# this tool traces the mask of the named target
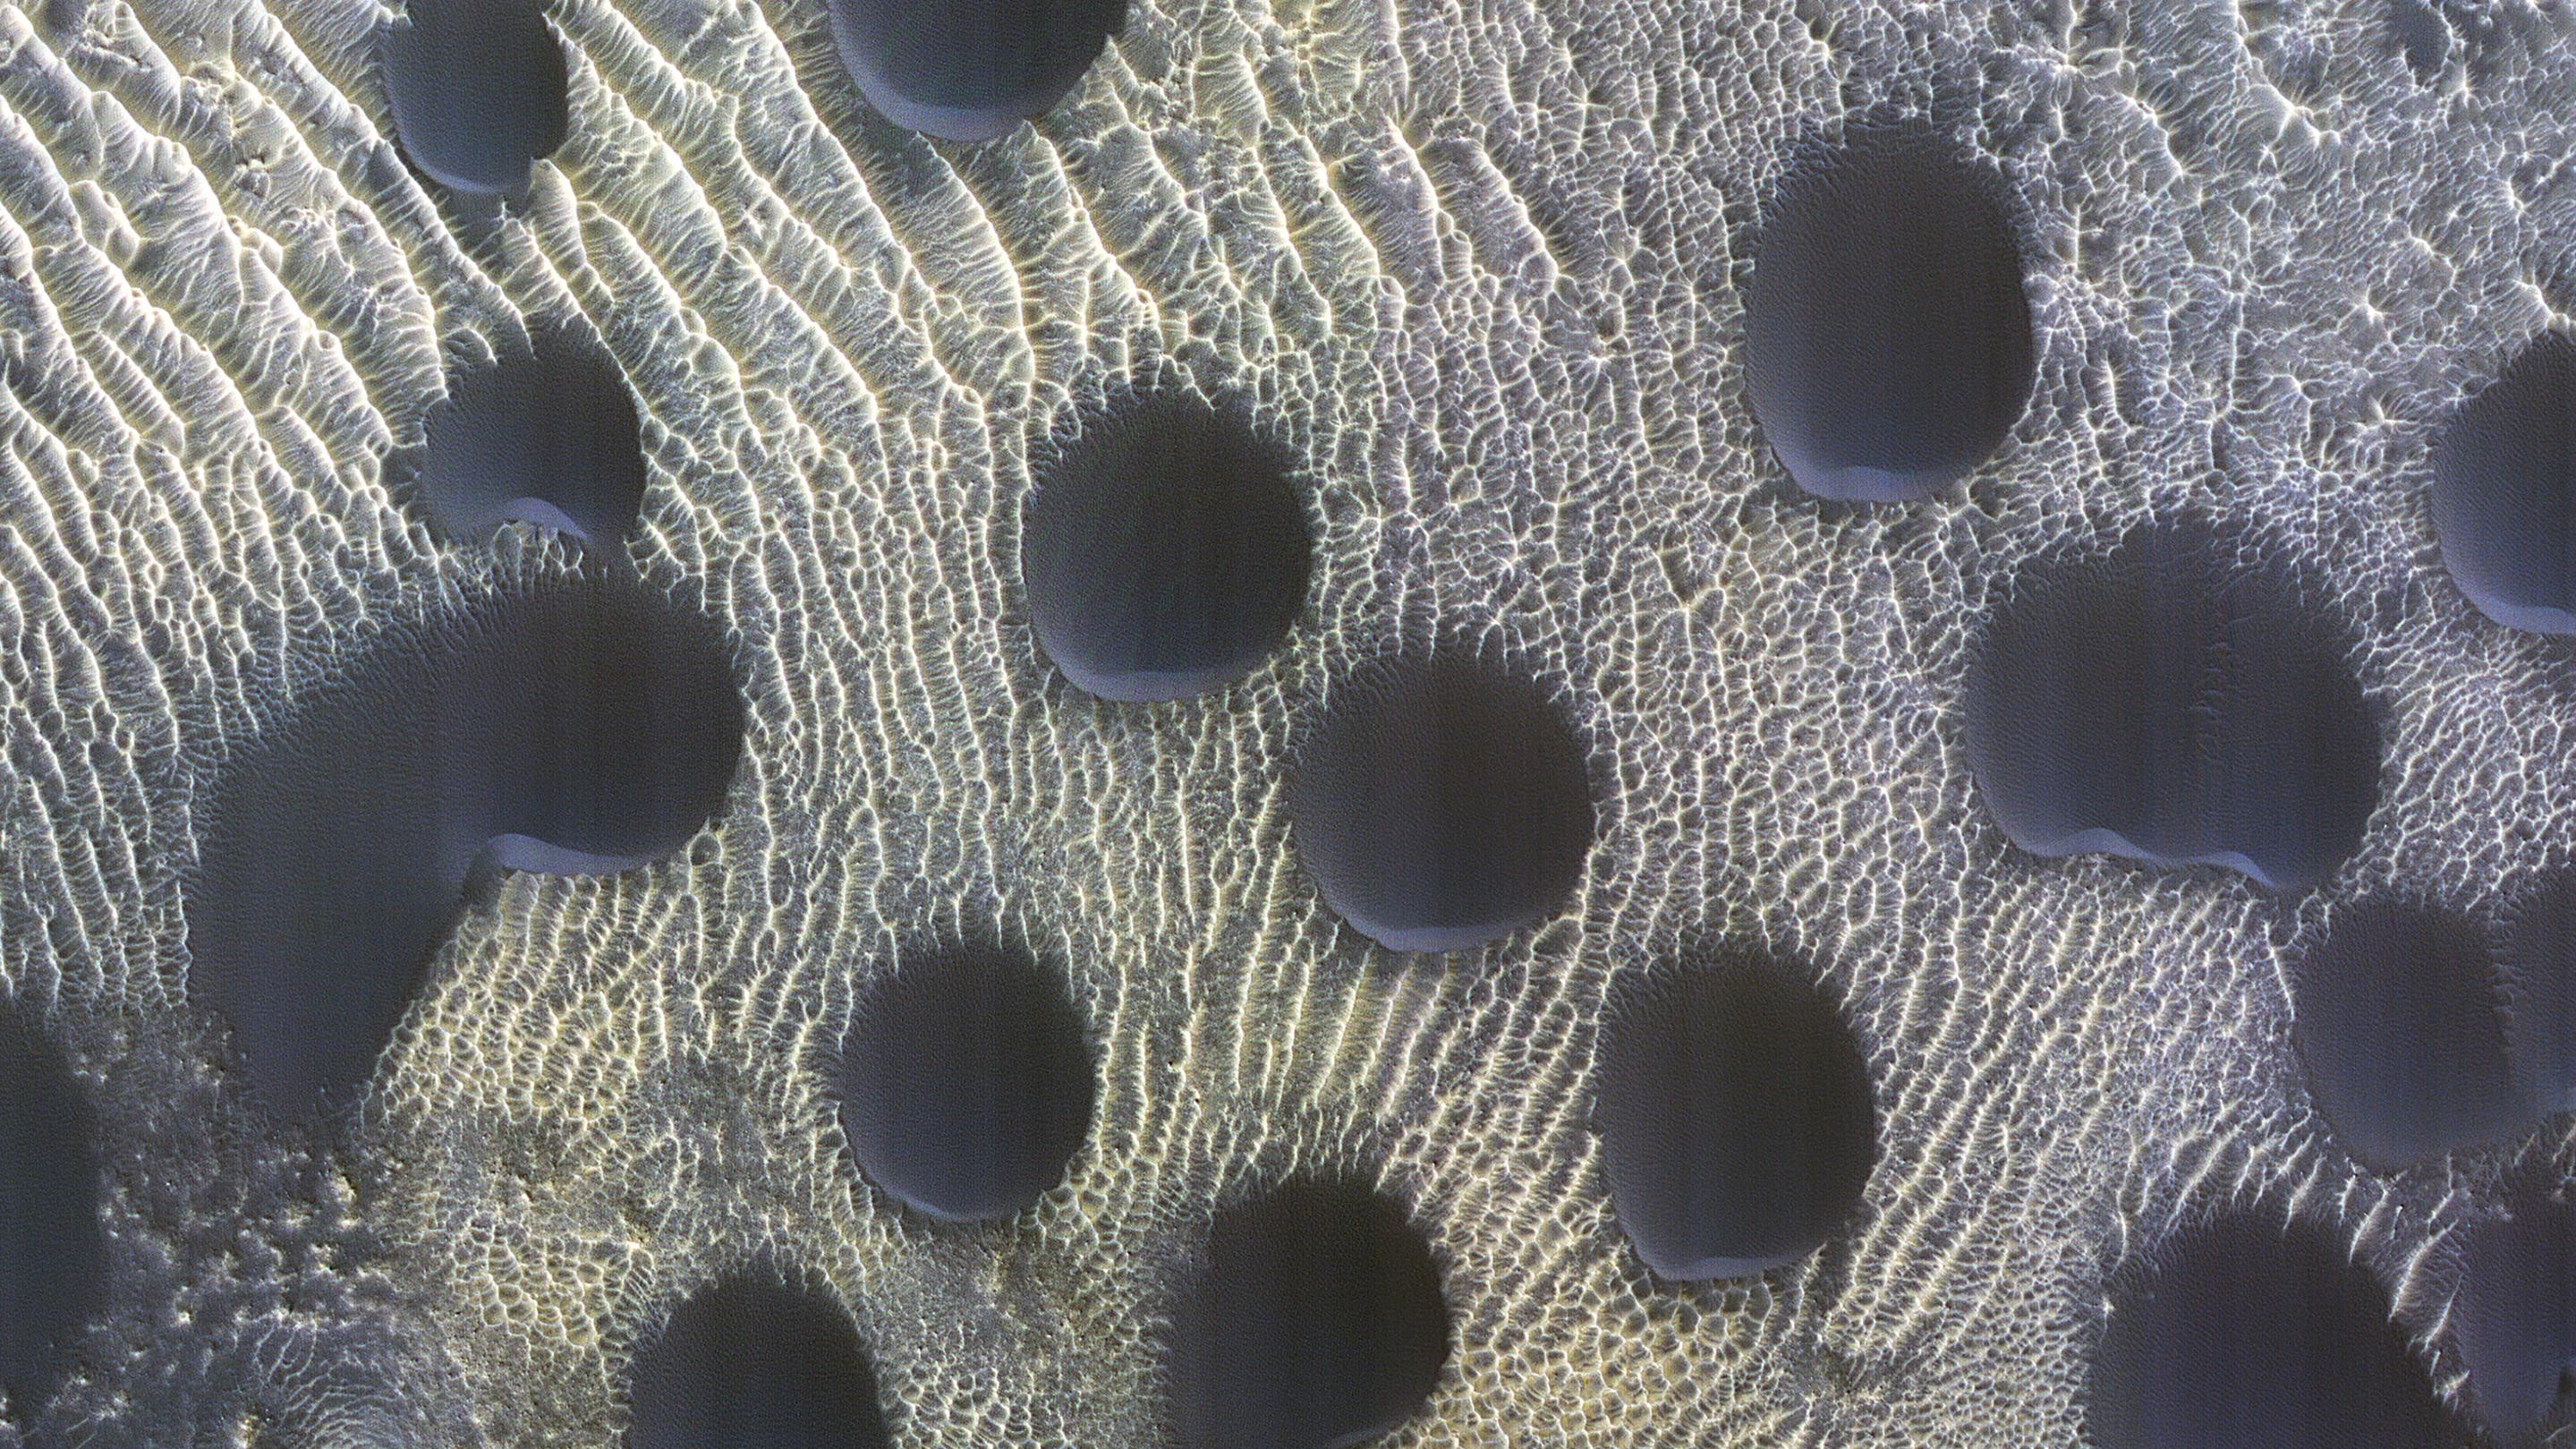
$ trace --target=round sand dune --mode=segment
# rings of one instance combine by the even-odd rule
[[[2494,966],[2484,937],[2474,924],[2434,908],[2375,900],[2338,911],[2328,935],[2299,961],[2294,977],[2294,1041],[2314,1100],[2344,1145],[2365,1165],[2385,1172],[2454,1150],[2490,1142],[2530,1126],[2532,1115],[2509,1070]]]
[[[395,133],[410,162],[441,185],[470,194],[511,195],[526,189],[532,164],[555,153],[567,137],[567,70],[561,46],[541,7],[530,0],[409,0],[402,18],[387,23],[379,50]]]
[[[1080,688],[1115,701],[1178,699],[1222,686],[1256,667],[1283,640],[1306,598],[1312,563],[1310,523],[1280,454],[1235,411],[1183,396],[1136,400],[1090,422],[1041,469],[1023,516],[1022,580],[1038,639],[1049,660]]]
[[[250,1079],[271,1106],[294,1117],[350,1098],[364,1084],[454,918],[477,863],[561,873],[617,872],[671,851],[699,831],[723,804],[741,748],[743,717],[723,642],[705,625],[604,577],[501,595],[375,642],[306,707],[225,763],[202,809],[199,866],[187,890],[191,994],[228,1022]]]
[[[1053,108],[1078,81],[1124,22],[1128,0],[830,0],[831,29],[844,64],[871,105],[896,124],[955,142],[988,140]]]
[[[2576,1205],[2528,1190],[2509,1203],[2509,1215],[2478,1224],[2464,1240],[2465,1273],[2451,1311],[2452,1334],[2469,1369],[2471,1399],[2499,1449],[2529,1449],[2576,1422]]]
[[[1090,1128],[1095,1072],[1084,1022],[1060,975],[1017,949],[979,944],[945,949],[905,963],[867,992],[843,1040],[834,1076],[839,1115],[855,1159],[866,1178],[908,1206],[943,1220],[1004,1218],[1024,1210],[1059,1182]]]
[[[2449,420],[2433,445],[2433,511],[2444,563],[2465,594],[2490,618],[2517,630],[2556,635],[2576,634],[2576,339],[2553,331],[2542,335]]]
[[[1650,1270],[1666,1280],[1701,1280],[1754,1274],[1801,1260],[1852,1220],[1876,1156],[1876,1109],[1866,1061],[1836,1006],[1800,968],[1737,950],[1704,967],[1657,973],[1625,994],[1606,1028],[1596,1072],[1593,1116],[1620,1224]]]
[[[773,1269],[757,1265],[688,1296],[636,1349],[626,1375],[627,1426],[623,1449],[881,1449],[890,1442],[884,1426],[874,1371],[847,1310],[810,1290],[783,1283]]]
[[[2501,936],[2498,971],[2506,1049],[2518,1087],[2538,1114],[2576,1111],[2576,872],[2558,871],[2525,888],[2506,915]]]
[[[1420,1410],[1438,1381],[1449,1354],[1450,1320],[1437,1268],[1420,1234],[1393,1200],[1350,1183],[1297,1180],[1221,1210],[1172,1314],[1162,1360],[1179,1449],[1346,1449],[1394,1429]]]
[[[2331,1233],[2309,1224],[2244,1213],[2192,1229],[2113,1283],[2108,1323],[2093,1356],[2085,1413],[2091,1449],[2419,1449],[2452,1443],[2447,1415],[2377,1279]]]
[[[1985,805],[2013,842],[2043,857],[2105,852],[2160,866],[2225,865],[2274,890],[2301,890],[2318,884],[2357,847],[2378,795],[2381,739],[2338,637],[2304,601],[2297,580],[2216,536],[2206,525],[2191,520],[2135,528],[2106,560],[2044,566],[2001,607],[1972,661],[1965,694],[1966,747]]]
[[[1533,924],[1560,906],[1579,880],[1592,839],[1595,817],[1581,747],[1556,707],[1537,687],[1501,663],[1453,650],[1380,660],[1342,683],[1302,755],[1289,803],[1297,846],[1328,904],[1356,929],[1389,949],[1431,953],[1470,949]]]
[[[592,339],[561,329],[539,328],[528,353],[510,353],[487,365],[449,372],[447,396],[431,414],[415,486],[434,526],[451,541],[477,541],[508,521],[522,521],[562,531],[590,546],[614,546],[633,528],[646,482],[636,406],[622,374]]]
[[[1788,177],[1764,218],[1744,318],[1745,369],[1753,406],[1773,450],[1801,488],[1828,499],[1895,503],[1925,497],[1953,484],[1995,451],[2025,410],[2032,392],[2034,340],[2021,263],[1998,178],[1916,131],[1868,131]]]

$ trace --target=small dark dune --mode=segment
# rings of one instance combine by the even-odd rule
[[[2440,79],[2446,66],[2450,42],[2450,29],[2432,0],[2389,0],[2389,19],[2398,50],[2417,79],[2428,84]]]
[[[1349,1449],[1398,1427],[1425,1405],[1449,1354],[1450,1319],[1436,1266],[1422,1237],[1393,1200],[1350,1183],[1297,1181],[1221,1211],[1172,1314],[1163,1353],[1165,1382],[1181,1449]]]
[[[903,965],[865,995],[842,1043],[835,1081],[843,1129],[865,1177],[908,1206],[941,1219],[964,1221],[1001,1218],[1023,1211],[1063,1180],[1068,1163],[1088,1134],[1096,1087],[1085,1023],[1062,977],[1015,948],[955,947]]]
[[[2576,1425],[2576,1208],[2531,1191],[2513,1204],[2511,1218],[2478,1224],[2465,1237],[2465,1272],[2450,1316],[2454,1339],[2469,1370],[2470,1398],[2499,1449],[2534,1449],[2556,1432]]]
[[[2540,1116],[2576,1110],[2576,872],[2561,872],[2525,891],[2505,917],[2499,969],[2506,1047],[2518,1087]]]
[[[535,0],[407,0],[407,20],[389,21],[381,41],[381,55],[397,138],[406,157],[433,180],[461,192],[505,196],[525,191],[533,162],[553,154],[567,136],[567,68],[559,42]]]
[[[1613,1006],[1596,1069],[1593,1125],[1599,1133],[1614,1207],[1641,1259],[1658,1277],[1679,1282],[1761,1273],[1805,1258],[1852,1219],[1876,1156],[1876,1107],[1867,1065],[1836,1005],[1800,969],[1748,954],[1731,954],[1709,967],[1650,974]]]
[[[1312,551],[1310,522],[1279,450],[1258,436],[1238,413],[1182,395],[1145,399],[1092,422],[1042,469],[1024,513],[1022,556],[1024,586],[1040,645],[1069,679],[1092,694],[1119,701],[1168,701],[1230,683],[1258,665],[1283,640],[1307,597]]]
[[[2320,882],[2356,849],[2377,797],[2381,741],[2340,640],[2287,577],[2270,570],[2257,550],[2217,539],[2202,523],[2142,524],[2104,561],[2044,567],[2001,607],[1970,663],[1965,696],[1966,749],[1986,806],[2016,845],[2048,857],[2104,852],[2166,867],[2205,864],[2229,867],[2274,890],[2303,890]]]
[[[637,1346],[628,1377],[626,1449],[881,1449],[889,1443],[872,1366],[848,1312],[820,1293],[783,1284],[775,1271],[763,1266],[693,1294]]]
[[[2553,635],[2576,634],[2576,340],[2552,331],[2537,339],[2495,380],[2460,409],[2443,428],[2432,448],[2434,518],[2444,563],[2465,594],[2486,615],[2513,629]]]
[[[433,525],[450,540],[478,540],[508,521],[522,521],[566,532],[587,545],[616,543],[632,530],[647,480],[636,408],[622,373],[594,341],[565,331],[540,328],[531,354],[507,356],[488,366],[448,374],[448,395],[430,416],[417,488]]]
[[[2483,935],[2474,924],[2435,909],[2393,901],[2371,901],[2345,907],[2334,916],[2330,932],[2294,968],[2294,1043],[2316,1105],[2357,1162],[2383,1172],[2494,1140],[2526,1127],[2531,1117],[2508,1068],[2496,976]]]
[[[2093,1359],[2085,1414],[2091,1449],[2428,1449],[2453,1442],[2447,1417],[2379,1282],[2322,1228],[2233,1215],[2189,1232],[2142,1270],[2126,1271],[2113,1283],[2108,1324]]]
[[[844,65],[874,108],[898,125],[953,141],[989,140],[1052,109],[1079,81],[1124,23],[1128,0],[829,0],[830,25]]]
[[[1328,904],[1363,934],[1397,951],[1444,952],[1470,949],[1532,924],[1558,908],[1581,878],[1596,823],[1583,751],[1558,709],[1535,685],[1495,661],[1455,652],[1382,659],[1336,687],[1329,710],[1303,754],[1289,800],[1297,846]]]
[[[222,767],[198,817],[200,861],[187,890],[191,995],[228,1021],[251,1080],[273,1107],[294,1117],[349,1098],[366,1082],[479,867],[579,874],[623,871],[681,846],[720,809],[734,774],[745,723],[723,640],[712,627],[605,577],[493,598],[411,629],[393,631],[334,671],[335,679]]]
[[[2029,404],[2035,377],[2032,321],[2001,179],[1919,131],[1870,131],[1787,179],[1763,220],[1745,310],[1744,360],[1753,408],[1773,449],[1798,485],[1819,497],[1867,503],[1921,499],[1955,483],[1996,451]]]
[[[102,1306],[106,1253],[100,1221],[100,1169],[95,1112],[84,1089],[27,1004],[0,1004],[0,1387],[6,1390],[11,1418],[25,1424],[58,1386],[76,1339]]]

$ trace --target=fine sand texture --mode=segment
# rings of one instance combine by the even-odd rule
[[[1217,1449],[2158,1449],[2543,1441],[2572,1412],[2563,1275],[2576,1185],[2575,578],[2576,11],[2518,0],[1057,0],[0,0],[0,1449]]]

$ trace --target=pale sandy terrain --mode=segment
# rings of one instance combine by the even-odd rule
[[[2410,70],[2385,3],[1636,4],[1618,0],[1136,0],[1124,35],[1054,116],[975,146],[928,142],[873,117],[838,67],[819,0],[564,0],[571,138],[505,211],[426,190],[393,148],[368,0],[60,0],[0,11],[0,969],[55,1025],[103,1116],[110,1309],[45,1423],[69,1445],[607,1446],[626,1347],[693,1287],[763,1251],[810,1266],[854,1308],[903,1446],[1157,1444],[1152,1350],[1173,1272],[1228,1191],[1297,1169],[1362,1173],[1411,1205],[1442,1266],[1455,1347],[1431,1404],[1390,1446],[2072,1447],[2110,1270],[2216,1201],[2325,1222],[2391,1281],[2408,1324],[2435,1334],[2459,1274],[2455,1245],[2520,1159],[2576,1160],[2570,1126],[2384,1177],[2357,1168],[2311,1109],[2290,1045],[2290,967],[2348,902],[2398,892],[2481,912],[2576,852],[2576,675],[2564,643],[2497,628],[2441,572],[2426,447],[2446,412],[2576,304],[2576,23],[2565,6],[2467,5],[2438,68]],[[420,440],[443,373],[527,320],[586,314],[637,391],[650,470],[631,555],[654,590],[722,621],[747,688],[745,760],[718,821],[670,860],[613,876],[512,875],[465,911],[339,1145],[272,1131],[190,988],[184,901],[208,782],[365,643],[470,594],[571,566],[561,541],[519,525],[478,546],[438,538],[387,463]],[[2021,853],[1980,807],[1962,749],[1960,686],[1979,626],[2025,566],[2189,504],[2258,531],[2328,586],[2387,734],[2381,795],[2357,853],[2318,891],[2274,896],[2233,874]],[[1992,462],[1923,503],[1819,504],[1788,482],[1752,422],[1737,343],[1763,200],[1792,157],[1861,111],[1909,111],[1998,166],[2017,217],[2038,341],[2036,398]],[[1655,1283],[1617,1230],[1585,1113],[1600,1012],[1619,978],[1731,938],[1807,963],[1846,1002],[1879,1096],[1879,1156],[1855,1226],[1807,1263],[1729,1286]],[[1281,652],[1235,687],[1181,703],[1115,706],[1071,689],[1035,648],[1017,571],[1019,505],[1049,432],[1132,383],[1248,396],[1311,477],[1321,523],[1310,602]],[[1551,921],[1449,959],[1386,953],[1328,911],[1289,840],[1286,767],[1340,678],[1402,637],[1497,645],[1544,680],[1587,748],[1600,824],[1580,889]],[[1012,1223],[962,1228],[907,1215],[858,1179],[815,1062],[906,943],[998,928],[1064,962],[1099,1045],[1096,1122],[1064,1185]]]

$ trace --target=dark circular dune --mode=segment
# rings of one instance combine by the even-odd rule
[[[2125,1272],[2113,1283],[2109,1321],[2092,1363],[2085,1418],[2092,1449],[2427,1449],[2450,1442],[2447,1416],[2380,1283],[2323,1229],[2232,1215],[2188,1232],[2141,1270]]]
[[[626,1449],[881,1449],[889,1443],[872,1366],[849,1314],[834,1301],[806,1289],[785,1285],[773,1269],[755,1268],[699,1291],[681,1303],[662,1327],[639,1343],[628,1373]]]
[[[1763,221],[1745,308],[1744,360],[1753,408],[1773,449],[1796,482],[1810,493],[1836,501],[1897,502],[1923,498],[1953,484],[1995,452],[2027,407],[2034,385],[2034,339],[2022,268],[2000,178],[1919,131],[1872,130],[1788,177]]]
[[[1296,843],[1327,904],[1368,937],[1397,951],[1444,952],[1470,949],[1541,920],[1561,905],[1582,876],[1595,822],[1583,749],[1554,704],[1532,683],[1493,661],[1454,651],[1382,660],[1342,683],[1301,759],[1289,800]]]
[[[1853,1218],[1876,1156],[1876,1106],[1866,1062],[1838,1007],[1802,970],[1747,953],[1730,953],[1709,967],[1651,973],[1612,1007],[1596,1068],[1594,1116],[1618,1219],[1650,1271],[1667,1280],[1694,1281],[1758,1273],[1805,1258]]]
[[[1355,1184],[1300,1180],[1220,1211],[1171,1316],[1162,1360],[1181,1449],[1347,1449],[1398,1427],[1426,1403],[1448,1358],[1450,1320],[1437,1268],[1421,1235],[1394,1201]]]
[[[510,195],[525,191],[533,162],[556,152],[567,136],[567,69],[561,47],[540,6],[531,0],[407,0],[407,18],[388,22],[379,45],[396,134],[405,157],[435,181],[463,193]]]
[[[2506,915],[2499,966],[2506,1049],[2518,1087],[2540,1116],[2576,1110],[2576,872],[2559,872],[2526,891]]]
[[[2450,41],[2449,27],[2431,0],[2389,0],[2389,21],[2396,48],[2418,81],[2429,84],[2439,80],[2447,63]]]
[[[28,1006],[14,1001],[0,1005],[0,1388],[5,1388],[12,1417],[22,1425],[32,1418],[58,1385],[77,1337],[102,1306],[107,1253],[100,1223],[100,1169],[95,1112],[83,1087]]]
[[[1024,512],[1022,550],[1024,585],[1040,645],[1070,680],[1091,693],[1119,701],[1173,700],[1230,683],[1255,667],[1284,639],[1307,595],[1313,549],[1309,521],[1281,454],[1236,413],[1183,395],[1140,400],[1093,422],[1043,469]]]
[[[1077,83],[1124,23],[1128,0],[829,0],[830,26],[844,65],[872,107],[899,125],[954,142],[989,140],[1052,109]]]
[[[1023,1211],[1063,1180],[1069,1162],[1089,1132],[1096,1078],[1084,1020],[1062,977],[1014,948],[951,947],[903,966],[866,993],[842,1043],[836,1074],[839,1115],[854,1156],[866,1178],[908,1206],[943,1220],[998,1219]]]
[[[2454,1340],[2469,1371],[2470,1397],[2499,1449],[2533,1449],[2555,1432],[2576,1424],[2576,1207],[2535,1193],[2522,1193],[2509,1218],[2481,1223],[2465,1235],[2465,1270],[2450,1316]]]
[[[2444,564],[2470,600],[2488,616],[2513,629],[2556,635],[2576,634],[2576,340],[2552,331],[2537,339],[2495,380],[2460,409],[2443,428],[2432,448],[2434,518]]]
[[[191,995],[228,1021],[251,1081],[277,1111],[300,1117],[354,1097],[404,1013],[478,866],[569,874],[620,872],[676,849],[715,816],[731,787],[745,724],[724,641],[712,626],[605,577],[499,595],[381,638],[333,670],[334,680],[221,767],[198,815],[200,858],[186,891]]]
[[[587,544],[612,544],[632,531],[647,481],[636,408],[622,373],[595,343],[562,330],[540,330],[531,353],[448,375],[448,395],[431,414],[416,486],[433,524],[446,537],[457,540],[481,539],[506,522],[521,521],[560,530]]]
[[[2296,583],[2257,551],[2215,539],[2205,525],[2188,521],[2136,527],[2106,560],[2043,567],[2000,608],[1970,663],[1964,700],[1966,748],[1985,805],[2015,844],[2046,857],[2103,852],[2162,866],[2225,865],[2274,890],[2302,890],[2320,882],[2357,848],[2377,795],[2382,743],[2339,638],[2308,608]]]
[[[2529,1125],[2530,1114],[2508,1071],[2496,975],[2483,934],[2474,924],[2437,909],[2394,901],[2367,901],[2338,910],[2328,934],[2295,966],[2293,1041],[2316,1105],[2358,1162],[2382,1172],[2497,1139]]]

